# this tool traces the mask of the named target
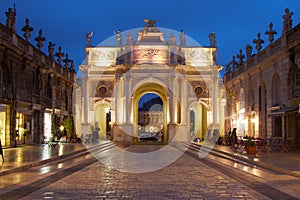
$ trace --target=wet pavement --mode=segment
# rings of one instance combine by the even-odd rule
[[[0,161],[0,175],[8,171],[11,171],[15,169],[20,169],[23,167],[25,167],[40,163],[40,162],[53,160],[66,155],[73,153],[77,153],[81,151],[85,150],[85,146],[82,144],[64,143],[60,143],[54,146],[46,145],[32,145],[20,146],[13,148],[3,148],[4,158],[4,162]]]
[[[60,143],[55,146],[43,145],[35,145],[21,146],[14,148],[4,148],[3,150],[5,162],[0,159],[0,174],[5,171],[10,170],[24,166],[30,165],[46,160],[56,159],[57,157],[73,153],[78,153],[85,150],[86,148],[84,144],[70,143]],[[224,153],[234,154],[242,159],[245,159],[253,162],[259,162],[263,164],[267,167],[272,167],[273,170],[278,168],[283,170],[299,174],[300,176],[300,153],[261,153],[254,155],[249,155],[233,153],[229,146],[217,145],[213,148]]]
[[[270,199],[270,196],[264,196],[263,193],[275,193],[269,195],[283,194],[285,192],[294,196],[298,195],[297,191],[300,186],[300,179],[286,175],[268,174],[259,186],[257,182],[250,174],[245,178],[253,182],[246,183],[244,174],[229,175],[233,168],[228,168],[228,174],[224,168],[220,169],[216,169],[204,162],[192,158],[185,154],[175,162],[159,170],[146,173],[127,173],[121,172],[99,162],[93,164],[80,169],[72,174],[62,176],[65,178],[57,179],[56,175],[47,179],[51,183],[28,195],[23,199],[134,199]],[[3,149],[5,158],[5,162],[1,163],[0,174],[3,172],[42,162],[46,160],[54,160],[64,155],[75,154],[83,151],[87,148],[82,144],[61,143],[55,146],[42,145],[26,146]],[[231,154],[236,156],[241,159],[263,164],[271,169],[279,169],[280,172],[287,172],[300,173],[300,153],[262,153],[250,156],[243,154],[239,154],[232,152],[229,146],[215,145],[214,150],[227,154]],[[42,183],[35,181],[22,189],[27,190]],[[127,148],[134,152],[138,149],[134,145]],[[257,188],[262,188],[262,192],[258,192]],[[271,188],[275,185],[279,190]],[[238,175],[241,179],[237,179]]]

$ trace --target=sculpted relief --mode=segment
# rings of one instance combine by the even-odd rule
[[[184,48],[186,60],[187,63],[193,66],[199,66],[212,65],[213,61],[212,56],[212,54],[209,49],[199,48],[186,48],[185,50]]]
[[[134,52],[134,57],[137,64],[142,63],[151,63],[155,62],[156,63],[166,63],[168,59],[168,55],[167,51],[163,49],[153,48],[142,48],[140,49],[136,49]]]
[[[114,63],[116,59],[116,49],[103,49],[99,50],[95,49],[91,52],[90,59],[90,63],[93,64],[97,64],[107,66]]]

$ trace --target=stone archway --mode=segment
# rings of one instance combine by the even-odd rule
[[[92,130],[92,139],[95,140],[105,140],[110,137],[111,126],[110,122],[111,118],[110,119],[111,115],[110,110],[111,106],[109,104],[105,103],[96,103],[94,106],[94,123],[93,123],[91,128]]]
[[[139,134],[138,129],[139,131],[138,120],[138,114],[139,116],[138,110],[138,106],[140,98],[144,95],[148,93],[153,93],[157,95],[161,98],[162,102],[163,121],[162,126],[162,133],[161,131],[162,137],[162,141],[160,142],[155,143],[158,144],[167,144],[168,138],[167,123],[168,125],[168,109],[167,92],[165,88],[159,84],[154,82],[147,83],[141,84],[135,91],[133,95],[133,123],[137,126],[134,126],[134,132],[133,143],[136,144],[140,144],[141,142],[139,139]],[[144,142],[143,142],[143,144],[148,144]]]
[[[198,138],[203,141],[206,136],[208,125],[208,120],[209,122],[207,109],[208,109],[207,105],[204,104],[200,102],[193,102],[189,107],[190,110],[189,119],[190,134],[189,135],[190,139]]]

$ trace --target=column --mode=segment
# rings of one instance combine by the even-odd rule
[[[118,111],[120,103],[119,100],[120,102],[119,87],[119,81],[117,80],[115,88],[115,118],[117,125],[120,121],[119,114],[121,110],[119,111]]]
[[[218,97],[218,89],[217,68],[216,66],[212,66],[214,67],[213,71],[212,84],[212,107],[213,120],[212,122],[213,126],[217,125],[218,123],[218,115],[217,117],[218,111],[218,103],[217,105]]]
[[[126,76],[126,83],[123,85],[126,87],[125,90],[125,103],[126,119],[126,124],[131,123],[131,78],[130,73],[127,73]]]
[[[175,98],[176,98],[174,92],[175,94],[175,80],[173,72],[170,79],[170,97],[169,101],[170,105],[169,107],[170,117],[170,122],[171,124],[175,124],[176,123],[175,120],[175,103],[176,105]]]
[[[83,124],[87,124],[88,122],[89,105],[89,96],[88,79],[87,71],[86,68],[83,72],[83,96],[84,102],[83,107],[82,111],[83,109]]]
[[[189,111],[187,109],[187,98],[188,100],[187,93],[187,87],[186,80],[185,78],[181,78],[181,84],[182,82],[181,89],[181,124],[185,125],[187,122],[187,113],[189,113]]]

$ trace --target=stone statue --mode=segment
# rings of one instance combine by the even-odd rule
[[[225,74],[229,74],[231,72],[230,65],[231,64],[226,64],[225,67]]]
[[[269,25],[269,30],[266,31],[265,34],[268,35],[268,39],[270,42],[271,43],[272,43],[274,39],[274,35],[278,33],[276,31],[271,28],[273,28],[273,24],[272,21]]]
[[[25,21],[25,25],[26,26],[22,27],[21,31],[25,32],[24,33],[23,35],[27,41],[29,40],[31,36],[31,32],[33,31],[33,26],[32,28],[29,24],[29,20],[27,17]]]
[[[180,46],[182,47],[186,46],[186,38],[184,32],[184,30],[181,30],[180,39]]]
[[[114,33],[116,35],[117,43],[118,46],[122,46],[122,38],[121,31],[119,28],[117,32],[116,30]]]
[[[7,15],[6,23],[6,27],[8,27],[10,29],[15,30],[16,14],[16,10],[15,5],[14,3],[14,8],[12,9],[13,8],[9,8],[7,12],[5,12],[6,17]]]
[[[156,20],[152,20],[154,19],[148,20],[149,19],[144,19],[145,24],[146,22],[145,26],[148,27],[155,27],[155,25],[154,24],[158,21]]]
[[[236,55],[236,56],[238,59],[238,65],[242,65],[243,64],[243,60],[245,57],[245,56],[242,51],[241,48],[239,54]]]
[[[257,39],[255,39],[254,38],[253,43],[256,44],[256,48],[258,52],[260,51],[262,47],[261,44],[265,42],[263,41],[265,40],[261,39],[261,35],[259,32],[257,35]]]
[[[61,45],[58,49],[58,52],[56,52],[55,56],[59,58],[57,60],[61,65],[62,61],[62,57],[64,56],[64,52],[63,54],[62,49]]]
[[[93,34],[93,32],[88,32],[86,36],[86,47],[90,47],[91,45],[91,38]]]
[[[232,61],[230,62],[232,70],[235,70],[236,68],[236,64],[237,64],[235,60],[235,56],[233,56],[232,59]]]
[[[133,38],[130,32],[129,31],[126,37],[126,44],[129,45],[133,43]]]
[[[216,38],[216,34],[213,32],[212,31],[209,35],[210,46],[213,47],[217,47]]]
[[[247,44],[245,50],[246,48],[246,58],[248,59],[252,57],[252,49],[253,49],[251,45]]]
[[[173,32],[170,33],[169,44],[172,45],[177,45],[176,37],[171,33]]]
[[[55,44],[51,42],[49,42],[48,47],[48,52],[49,56],[53,61],[54,59],[54,48]]]
[[[146,24],[144,26],[144,34],[148,32],[159,32],[154,24],[158,21],[156,20],[152,20],[154,19],[148,20],[150,19],[144,19],[144,21]]]
[[[294,13],[292,11],[291,13],[287,7],[285,10],[285,15],[282,16],[283,20],[283,33],[285,33],[285,32],[290,30],[292,27],[292,18],[291,18]]]
[[[72,60],[70,59],[69,58],[68,53],[66,53],[66,58],[62,61],[66,64],[64,66],[67,68],[69,68],[69,65]]]
[[[40,50],[43,46],[43,42],[46,40],[42,35],[42,29],[40,29],[38,33],[39,34],[38,37],[35,38],[35,41],[37,41],[37,46]]]
[[[71,65],[70,69],[74,72],[75,72],[75,69],[74,60],[71,60]]]

